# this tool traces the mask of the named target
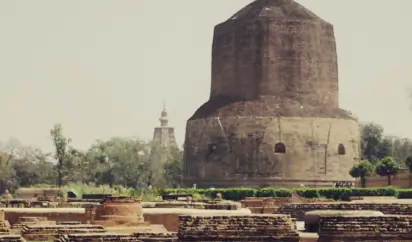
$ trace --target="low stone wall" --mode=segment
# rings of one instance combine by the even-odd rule
[[[263,198],[247,197],[245,200],[241,201],[242,207],[247,208],[251,210],[253,214],[271,214],[276,213],[278,209],[278,205],[274,205],[273,198]]]
[[[279,206],[286,204],[292,203],[292,198],[276,197],[264,197],[260,198],[256,197],[247,197],[246,199],[241,202],[243,208],[248,208],[255,214],[265,214],[270,213],[268,214],[278,213],[279,209]],[[336,203],[336,201],[329,199],[318,198],[315,198],[311,199],[303,199],[305,204],[312,203],[318,203],[323,202]]]
[[[309,233],[301,232],[299,233],[300,237],[300,242],[318,242],[318,239],[319,237],[317,233]]]
[[[45,217],[19,217],[18,221],[17,222],[13,224],[12,229],[15,231],[20,233],[21,230],[24,226],[29,225],[41,224],[50,225],[56,225],[56,221],[50,221]]]
[[[12,234],[8,235],[0,235],[0,241],[3,242],[25,242],[26,240],[19,235],[17,234]]]
[[[206,204],[204,205],[204,209],[219,210],[238,210],[242,207],[241,204],[241,203],[230,201],[221,201],[223,202],[218,202]]]
[[[140,241],[164,241],[171,242],[178,241],[177,233],[135,233],[134,232],[133,237],[137,238]]]
[[[9,221],[12,226],[15,224],[19,223],[19,217],[43,217],[47,218],[47,220],[59,222],[81,221],[85,223],[88,219],[85,213],[85,209],[81,208],[1,208],[5,213],[5,219]]]
[[[43,217],[50,221],[55,221],[58,223],[79,221],[86,224],[90,218],[85,212],[85,208],[2,208],[5,213],[5,219],[9,221],[11,225],[20,224],[19,218],[24,217]],[[152,224],[162,224],[170,231],[177,232],[179,228],[179,215],[205,214],[207,215],[216,214],[235,214],[244,215],[251,214],[250,209],[228,210],[213,210],[197,209],[175,208],[144,208],[143,211],[144,220]],[[96,220],[100,219],[102,211],[102,206],[96,206]]]
[[[317,210],[366,210],[379,211],[385,214],[408,215],[412,215],[412,204],[404,203],[369,203],[363,202],[359,203],[352,202],[348,203],[325,203],[303,204],[286,204],[280,207],[278,212],[282,214],[290,214],[294,218],[298,220],[303,220],[305,213],[310,211]]]
[[[181,215],[174,213],[161,213],[163,214],[155,213],[151,213],[147,214],[144,214],[144,219],[152,224],[160,224],[164,225],[167,230],[173,232],[177,232],[179,227],[179,216]]]
[[[56,238],[62,234],[67,234],[100,233],[105,233],[106,231],[103,226],[97,225],[89,225],[85,224],[75,225],[45,225],[39,224],[41,225],[27,225],[22,228],[21,233],[24,238],[28,240],[44,241],[51,240]]]
[[[145,221],[150,222],[150,224],[161,224],[165,226],[168,231],[174,232],[178,232],[180,224],[179,216],[184,215],[212,215],[216,214],[225,215],[248,215],[252,213],[249,209],[231,210],[213,210],[195,209],[173,208],[152,208],[150,209],[143,209],[143,215]]]
[[[279,206],[290,203],[294,203],[293,202],[291,197],[246,197],[242,202],[243,205],[248,206],[266,206],[269,204],[276,205],[274,206]],[[332,199],[322,198],[300,198],[303,202],[304,203],[316,203],[327,202],[331,203],[332,202],[336,202],[336,201]]]
[[[202,209],[223,210],[236,210],[241,208],[241,204],[237,202],[230,201],[210,202],[206,203],[202,202],[198,202],[178,201],[165,201],[161,202],[148,202],[142,203],[142,207],[145,208],[183,208]]]
[[[367,216],[346,215],[342,216],[334,216],[322,217],[320,220],[320,229],[318,242],[347,241],[355,242],[388,241],[412,241],[412,216],[389,215],[381,216]]]
[[[178,241],[176,233],[136,233],[131,235],[125,234],[116,234],[112,233],[98,234],[90,234],[62,235],[54,241],[59,242],[70,242],[74,241],[79,242],[99,242],[104,241],[109,242],[113,241],[114,242],[123,241],[136,242],[140,242],[144,241],[148,242],[152,241],[165,242],[176,242]]]
[[[295,227],[290,216],[284,215],[241,215],[239,216],[234,215],[230,216],[180,216],[180,227],[178,235],[180,241],[236,241],[271,241],[294,242],[299,242],[299,235],[294,228]]]
[[[329,217],[332,217],[349,215],[364,216],[381,216],[385,215],[383,213],[378,211],[360,210],[315,210],[306,213],[304,218],[304,222],[305,232],[314,233],[318,233],[319,231],[320,218],[331,216]]]

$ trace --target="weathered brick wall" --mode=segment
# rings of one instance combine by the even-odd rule
[[[28,240],[38,240],[43,241],[57,238],[60,234],[72,234],[95,233],[105,233],[106,231],[103,226],[97,225],[80,224],[76,225],[54,225],[39,224],[35,225],[25,225],[21,231],[23,237]]]
[[[361,242],[368,241],[366,242],[379,241],[412,241],[412,216],[396,216],[392,215],[386,216],[367,216],[345,215],[346,216],[324,217],[320,219],[320,229],[318,242],[345,241]]]
[[[9,234],[11,235],[0,235],[0,241],[3,242],[25,242],[24,238],[23,238],[19,235]]]
[[[242,207],[247,208],[251,210],[253,214],[271,214],[278,213],[279,209],[279,206],[293,202],[291,198],[276,197],[270,198],[271,197],[261,198],[251,197],[247,197],[246,199],[242,201]],[[330,202],[334,202],[336,201],[330,199],[316,198],[309,199],[303,198],[304,203],[309,203]]]
[[[261,240],[270,241],[295,242],[299,242],[299,235],[295,229],[294,223],[289,216],[279,215],[259,215],[239,216],[233,215],[231,216],[180,216],[180,227],[178,235],[180,241],[263,241]]]
[[[323,186],[332,186],[333,181],[354,181],[348,172],[355,162],[354,158],[359,157],[359,130],[357,121],[344,119],[285,117],[280,118],[268,117],[229,117],[227,118],[213,118],[188,121],[187,126],[185,153],[184,174],[185,184],[189,186],[196,183],[198,187],[222,187],[235,186],[262,187],[267,186],[290,187],[297,187],[301,184]],[[285,145],[286,153],[274,153],[274,147],[277,142],[281,142]],[[338,145],[345,145],[345,155],[338,155]],[[217,149],[210,153],[209,148],[210,144],[216,144]]]
[[[194,214],[201,214],[212,215],[219,214],[238,215],[248,215],[252,213],[247,209],[235,210],[231,210],[227,211],[223,210],[216,210],[194,209],[182,209],[176,208],[162,209],[154,208],[152,209],[144,209],[144,220],[153,224],[160,224],[164,225],[167,230],[173,232],[178,232],[180,226],[180,222],[179,217],[182,216],[188,216]]]
[[[349,215],[364,216],[381,216],[385,215],[383,213],[378,211],[360,210],[317,210],[313,211],[305,212],[304,221],[305,232],[318,233],[319,231],[319,222],[321,218],[330,216],[332,217]]]
[[[79,234],[61,235],[55,242],[74,242],[72,241],[80,242],[97,242],[104,241],[109,242],[111,241],[116,242],[120,241],[139,242],[163,242],[161,241],[168,242],[176,242],[178,241],[176,233],[136,233],[131,235],[121,234],[105,233],[107,234]]]
[[[39,217],[39,216],[48,218],[47,219],[47,220],[60,222],[77,221],[87,222],[88,220],[87,216],[83,213],[74,213],[64,212],[66,213],[58,212],[52,212],[51,210],[45,211],[41,213],[35,212],[31,212],[27,210],[23,209],[20,210],[22,211],[17,210],[13,211],[7,210],[5,212],[5,219],[9,221],[11,225],[18,223],[20,217]]]
[[[305,213],[310,211],[317,210],[364,210],[379,211],[385,214],[408,215],[412,215],[412,204],[403,203],[356,203],[350,202],[352,203],[330,203],[308,204],[287,204],[283,205],[279,208],[278,212],[284,214],[290,214],[294,218],[298,220],[303,220]]]
[[[153,213],[149,214],[144,214],[144,220],[148,222],[150,222],[150,224],[160,224],[164,225],[167,230],[173,232],[178,232],[179,226],[180,226],[179,217],[182,214],[170,213]]]

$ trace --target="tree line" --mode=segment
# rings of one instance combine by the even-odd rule
[[[180,183],[182,174],[182,150],[177,147],[166,148],[156,144],[136,138],[122,137],[116,137],[106,140],[97,140],[86,150],[81,150],[72,146],[71,139],[64,134],[62,125],[56,124],[50,131],[50,136],[54,146],[54,152],[48,153],[36,148],[20,144],[17,139],[11,139],[4,144],[0,145],[0,194],[6,189],[13,190],[19,187],[26,187],[41,184],[52,186],[63,186],[70,183],[78,183],[98,185],[119,185],[139,189],[146,188],[151,186],[162,187],[178,187]],[[391,176],[395,175],[402,168],[408,168],[412,171],[412,140],[405,138],[385,135],[382,126],[370,123],[360,125],[361,159],[349,172],[354,177],[359,177],[362,181],[366,181],[367,177],[375,173],[388,177],[388,185],[391,181]]]
[[[151,186],[164,187],[176,187],[180,184],[181,176],[182,152],[178,147],[163,147],[158,144],[141,140],[137,138],[121,137],[114,137],[108,140],[97,140],[86,150],[77,149],[71,145],[71,139],[64,135],[62,124],[57,124],[49,131],[54,147],[54,152],[46,153],[36,148],[22,145],[15,139],[11,139],[0,146],[0,194],[6,189],[14,190],[20,187],[26,187],[40,184],[60,187],[70,183],[80,183],[98,185],[119,185],[139,189],[144,189]]]
[[[350,175],[355,178],[359,178],[363,187],[365,187],[366,183],[368,177],[374,174],[387,177],[388,185],[391,186],[392,177],[398,173],[402,169],[407,169],[412,173],[412,141],[407,138],[385,135],[383,127],[373,123],[369,123],[360,125],[361,157],[361,161],[353,166],[349,172]]]

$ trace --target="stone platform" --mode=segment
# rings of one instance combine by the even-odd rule
[[[399,241],[412,241],[412,216],[393,215],[375,216],[342,215],[344,216],[334,216],[322,217],[320,220],[320,229],[318,242],[361,242],[392,241],[390,242]]]
[[[315,233],[319,233],[319,228],[320,220],[325,217],[333,217],[350,215],[363,216],[381,216],[385,215],[382,212],[365,210],[316,210],[305,213],[304,222],[305,232]]]
[[[236,215],[250,215],[251,213],[250,209],[228,210],[216,210],[196,209],[174,208],[151,208],[147,209],[143,209],[144,219],[152,224],[163,224],[169,232],[178,232],[180,224],[179,216],[183,215],[187,216],[198,215],[212,216],[219,215],[227,216]]]
[[[3,242],[25,242],[26,240],[19,235],[17,234],[12,234],[8,235],[0,235],[0,241]]]
[[[24,238],[28,240],[47,240],[54,239],[63,234],[72,234],[95,233],[105,233],[106,231],[103,226],[97,225],[79,224],[81,225],[48,225],[41,224],[37,225],[27,225],[22,228],[21,233]]]
[[[80,221],[84,222],[88,220],[88,218],[85,213],[85,208],[2,208],[5,214],[5,219],[8,220],[11,225],[18,224],[20,217],[44,217],[48,219],[46,220],[60,222],[76,221]]]
[[[162,242],[178,242],[177,238],[176,233],[146,233],[124,234],[106,233],[102,234],[98,233],[98,234],[89,233],[87,234],[78,234],[62,235],[54,241],[59,242],[74,242],[72,241],[81,242],[99,242],[103,241],[110,242],[126,241],[131,242],[152,242],[150,241],[157,242],[155,241]]]
[[[180,227],[178,235],[180,241],[236,241],[264,241],[299,242],[299,235],[294,228],[295,227],[290,216],[284,215],[262,215],[254,215],[208,216],[180,216]]]
[[[286,214],[290,214],[294,218],[298,220],[303,220],[305,213],[310,211],[317,210],[364,210],[379,211],[385,214],[408,215],[412,215],[412,204],[399,202],[394,203],[390,202],[343,202],[339,203],[322,203],[304,204],[300,204],[295,203],[291,204],[285,204],[280,207],[277,213]]]

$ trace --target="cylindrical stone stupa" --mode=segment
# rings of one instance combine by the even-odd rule
[[[140,198],[136,197],[107,197],[103,205],[102,213],[97,220],[94,221],[95,224],[99,224],[105,226],[134,226],[145,225],[144,220],[143,214],[142,207],[140,203]]]
[[[304,185],[330,186],[337,181],[353,181],[348,172],[359,157],[359,132],[357,119],[348,112],[339,108],[337,54],[333,26],[293,0],[255,0],[224,22],[215,26],[212,50],[212,75],[210,99],[199,108],[187,122],[184,155],[184,182],[186,186],[209,187],[264,186],[294,187]]]

